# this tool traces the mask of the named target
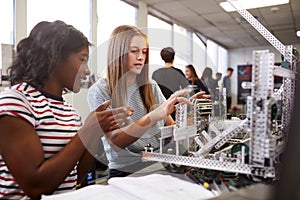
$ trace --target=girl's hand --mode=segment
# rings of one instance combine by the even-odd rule
[[[114,130],[126,125],[126,123],[130,118],[130,117],[133,113],[133,109],[129,107],[123,107],[107,110],[107,108],[110,104],[110,101],[107,101],[102,104],[94,111],[90,113],[80,131],[85,130],[82,132],[88,132],[93,133],[101,137],[102,136],[106,133]]]
[[[192,96],[191,99],[198,99],[203,98],[208,99],[212,97],[210,95],[206,95],[205,91],[201,91],[197,93]]]

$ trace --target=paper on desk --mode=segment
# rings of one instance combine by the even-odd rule
[[[97,200],[101,199],[116,200],[136,200],[130,194],[126,193],[123,192],[109,185],[90,185],[75,191],[58,194],[52,195],[42,195],[42,200]]]
[[[43,195],[41,200],[96,200],[100,199],[119,200],[183,200],[181,199],[196,200],[209,199],[215,197],[212,192],[206,189],[201,185],[194,184],[168,175],[154,174],[138,177],[120,177],[112,178],[108,180],[109,185],[92,185],[70,192],[60,194],[52,195]]]
[[[191,183],[169,175],[153,174],[140,177],[126,177],[120,178],[118,177],[109,179],[108,182],[111,185],[125,192],[129,193],[138,199],[147,200],[169,200],[180,200],[185,199],[194,200],[209,199],[215,197],[213,193],[202,186],[197,184]]]

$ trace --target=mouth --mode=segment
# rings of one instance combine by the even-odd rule
[[[81,87],[85,87],[84,88],[88,85],[89,81],[86,76],[80,76],[79,79],[79,81],[81,85]]]
[[[142,68],[143,66],[143,64],[134,64],[134,66],[138,68]]]

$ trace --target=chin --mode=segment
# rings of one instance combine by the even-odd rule
[[[141,71],[143,70],[136,70],[132,71],[132,72],[137,75],[141,74]]]
[[[77,93],[80,91],[81,87],[81,83],[76,83],[73,85],[72,92]]]

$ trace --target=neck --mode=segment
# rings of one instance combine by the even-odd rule
[[[165,65],[165,67],[172,67],[173,65],[173,63],[171,62],[166,62]]]
[[[128,86],[133,85],[136,81],[136,74],[132,73],[128,72],[130,73],[127,73],[127,78],[126,76],[127,84]]]
[[[60,97],[61,97],[63,92],[63,88],[59,85],[57,81],[50,76],[48,80],[45,81],[44,86],[42,89],[46,92],[55,96]]]

